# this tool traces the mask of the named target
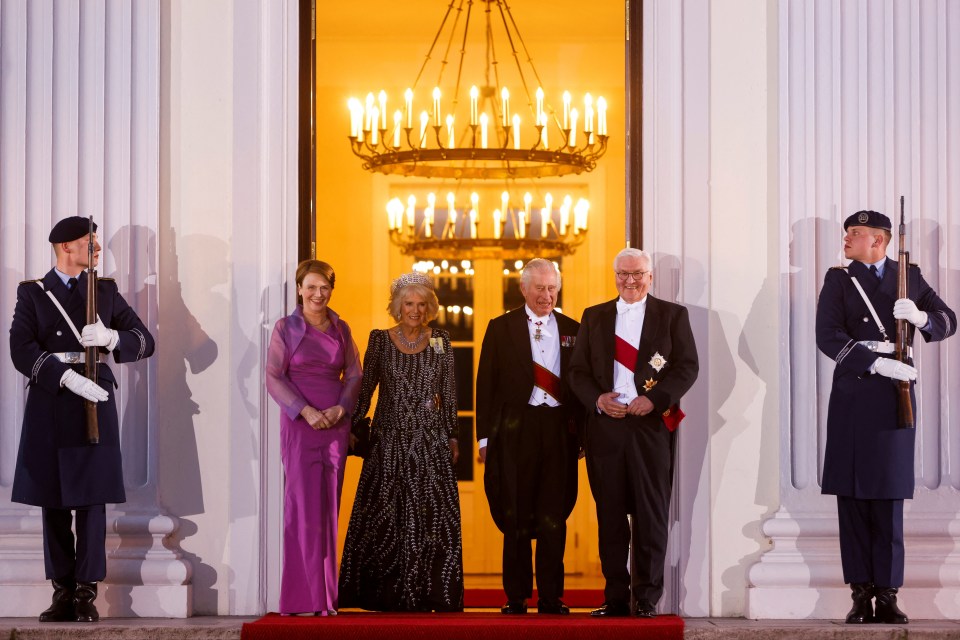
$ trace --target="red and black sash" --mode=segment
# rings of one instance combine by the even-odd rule
[[[561,401],[562,389],[560,378],[555,374],[538,363],[534,362],[534,377],[535,385],[542,389],[559,402]]]

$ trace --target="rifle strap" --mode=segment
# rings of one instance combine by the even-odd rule
[[[80,333],[71,319],[55,296],[52,291],[46,290],[45,291],[43,283],[38,281],[37,284],[44,291],[59,311],[79,343],[81,343],[82,346]],[[96,317],[100,320],[99,315]]]
[[[878,327],[885,342],[889,340],[887,333],[873,305],[862,287],[854,275],[850,275],[851,279],[855,287],[860,294]]]

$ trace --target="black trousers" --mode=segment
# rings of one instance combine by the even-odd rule
[[[519,601],[531,597],[533,584],[532,539],[536,537],[536,580],[539,599],[556,599],[562,597],[564,585],[564,570],[563,557],[566,539],[565,497],[568,447],[567,418],[562,408],[528,406],[523,411],[518,429],[503,437],[501,443],[505,469],[512,469],[515,478],[517,499],[515,523],[504,534],[503,557],[503,586],[508,600]]]
[[[672,481],[675,436],[662,423],[658,416],[611,418],[605,415],[597,415],[590,418],[587,430],[586,447],[587,470],[591,488],[597,507],[600,561],[606,583],[604,595],[607,603],[626,604],[630,602],[631,588],[635,598],[657,603],[663,594],[665,556],[668,536],[669,507]],[[634,514],[633,551],[633,576],[626,565],[632,541],[627,515]]]
[[[73,510],[49,508],[42,508],[44,556],[46,578],[63,582],[99,582],[105,578],[106,570],[105,539],[106,532],[105,505],[94,505]],[[70,527],[74,519],[72,511],[76,512],[76,540]]]
[[[903,500],[865,499],[837,496],[840,545],[844,582],[849,583],[872,583],[878,586],[899,588],[903,584],[904,568]]]

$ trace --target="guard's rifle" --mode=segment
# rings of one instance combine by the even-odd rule
[[[95,324],[97,320],[97,272],[94,266],[94,227],[93,216],[89,216],[88,247],[87,290],[86,324]],[[85,399],[85,406],[87,433],[87,439],[90,444],[99,444],[99,431],[97,409],[97,403]],[[96,345],[85,348],[85,376],[96,384],[98,380],[98,371],[99,349]]]
[[[900,205],[899,242],[898,265],[898,288],[897,295],[898,299],[907,298],[908,292],[909,251],[906,250],[906,234],[904,218],[904,197],[900,196]],[[898,395],[898,428],[915,428],[913,403],[911,393],[911,381],[897,381]],[[914,366],[911,351],[912,338],[910,324],[906,319],[898,319],[896,324],[895,358],[906,365]]]

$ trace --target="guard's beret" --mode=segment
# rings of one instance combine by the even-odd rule
[[[863,210],[850,215],[845,221],[843,227],[845,231],[851,226],[862,226],[887,230],[892,231],[892,225],[890,220],[885,214],[870,210]]]
[[[89,219],[81,216],[71,216],[56,223],[50,232],[48,240],[51,243],[71,242],[87,235],[89,228]],[[92,227],[95,233],[97,229],[97,226],[95,222]]]

